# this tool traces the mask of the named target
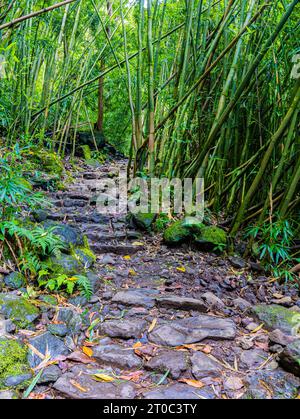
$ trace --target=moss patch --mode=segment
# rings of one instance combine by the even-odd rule
[[[96,256],[89,248],[83,247],[79,247],[81,248],[76,248],[74,251],[74,257],[78,260],[79,260],[82,265],[86,268],[89,268],[93,266],[96,261]]]
[[[27,348],[20,345],[17,341],[8,339],[0,338],[0,387],[3,387],[5,379],[12,376],[16,376],[28,373],[30,371],[29,366],[27,362]]]
[[[226,232],[218,227],[214,226],[210,226],[208,227],[204,227],[201,231],[201,236],[202,240],[203,240],[216,245],[221,245],[221,244],[225,245],[227,242],[227,237]]]
[[[151,229],[152,224],[155,222],[157,216],[155,215],[157,214],[147,213],[140,213],[136,214],[132,214],[132,218],[135,225],[142,230],[146,231],[150,231]]]
[[[287,334],[295,336],[300,336],[300,313],[292,311],[283,307],[276,305],[257,305],[252,310],[253,312],[260,321],[264,323],[266,328],[270,330],[278,329]]]
[[[17,327],[21,328],[25,328],[29,326],[32,322],[38,318],[39,312],[38,308],[31,304],[30,302],[23,298],[15,295],[9,294],[0,294],[0,312],[15,323]]]
[[[167,244],[172,245],[177,245],[186,242],[191,236],[191,234],[190,229],[184,226],[182,221],[177,221],[167,228],[164,234],[164,240]]]
[[[199,233],[194,234],[194,240],[199,249],[205,251],[222,251],[226,249],[227,243],[227,235],[225,231],[220,228],[216,226],[208,226],[201,229]]]

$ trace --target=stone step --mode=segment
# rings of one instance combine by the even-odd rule
[[[145,250],[144,246],[136,246],[132,244],[118,243],[91,243],[90,245],[92,250],[97,254],[107,254],[105,253],[115,254],[120,256],[133,255],[139,252],[140,251]]]
[[[49,194],[49,196],[53,199],[59,200],[63,200],[67,199],[69,200],[84,201],[90,201],[90,195],[74,191],[70,192],[61,192]]]
[[[125,240],[127,239],[127,235],[126,231],[124,232],[119,232],[113,233],[115,232],[108,233],[110,232],[104,232],[100,233],[94,232],[88,231],[90,232],[85,232],[85,234],[88,238],[90,240],[94,242],[101,242],[117,240]]]

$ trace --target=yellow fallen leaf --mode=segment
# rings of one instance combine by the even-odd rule
[[[100,373],[98,374],[94,374],[93,377],[95,379],[98,381],[112,382],[116,380],[114,378],[110,376],[105,374],[100,374]]]
[[[133,246],[144,246],[144,243],[142,242],[133,242]]]
[[[133,349],[135,349],[139,348],[143,346],[141,342],[137,342],[133,345]]]
[[[186,268],[184,267],[177,267],[177,271],[180,272],[185,273],[186,272]]]
[[[264,324],[261,324],[261,325],[251,332],[251,334],[254,334],[261,330],[264,326]]]
[[[89,391],[83,387],[78,383],[74,380],[70,380],[70,383],[75,387],[80,390],[80,391],[85,393]]]
[[[93,350],[91,348],[84,346],[82,349],[84,354],[88,356],[88,357],[92,357],[93,355]]]
[[[156,326],[158,320],[156,317],[152,322],[148,330],[148,333],[151,333],[154,329]]]
[[[182,382],[190,386],[197,388],[201,388],[205,387],[205,383],[204,385],[201,381],[190,379],[182,379],[178,381],[181,382]]]
[[[123,257],[124,260],[129,260],[127,261],[131,260],[131,256],[128,255]]]
[[[137,276],[137,274],[134,269],[130,269],[129,271],[129,275],[133,276]]]

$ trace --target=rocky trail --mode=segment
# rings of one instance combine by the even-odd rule
[[[256,264],[250,264],[238,257],[219,256],[212,253],[202,253],[187,246],[172,248],[165,246],[160,236],[142,233],[137,229],[127,225],[125,216],[108,217],[98,214],[94,205],[98,179],[117,176],[120,169],[125,170],[126,161],[107,162],[99,169],[83,165],[82,170],[73,174],[75,180],[65,192],[47,194],[54,207],[36,214],[38,221],[50,224],[67,224],[69,239],[75,241],[84,234],[97,257],[96,263],[88,269],[95,293],[90,301],[79,295],[69,299],[40,296],[38,301],[46,303],[38,305],[23,301],[19,291],[10,291],[7,279],[0,295],[0,339],[17,338],[29,346],[29,366],[40,374],[38,383],[31,393],[30,398],[122,399],[183,399],[294,398],[299,396],[300,377],[300,303],[297,289],[280,286],[259,272]],[[22,374],[6,378],[6,390],[0,393],[0,398],[21,397],[22,392],[16,391],[31,379],[31,374]],[[16,331],[9,307],[12,301],[18,304],[20,318],[29,317],[31,326]],[[68,258],[60,262],[68,267]]]

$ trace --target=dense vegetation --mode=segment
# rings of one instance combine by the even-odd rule
[[[36,240],[36,232],[25,233],[14,219],[21,206],[37,204],[24,177],[24,155],[15,157],[10,154],[16,145],[25,152],[27,163],[30,150],[37,156],[44,149],[62,156],[78,154],[78,132],[90,133],[93,141],[91,157],[102,157],[98,137],[103,138],[129,156],[130,173],[146,176],[205,178],[207,210],[210,217],[226,223],[233,239],[239,234],[249,239],[248,249],[277,269],[277,274],[289,277],[290,263],[297,263],[297,238],[299,234],[299,182],[300,178],[299,123],[300,79],[295,58],[299,50],[300,7],[299,0],[197,0],[149,0],[65,1],[63,6],[53,8],[54,2],[46,0],[11,1],[0,4],[0,53],[2,57],[0,110],[1,156],[1,218],[2,244],[18,266],[37,249],[48,253],[53,251],[51,234],[45,244]],[[22,173],[11,169],[15,159]],[[25,248],[20,247],[17,236],[25,240]]]

